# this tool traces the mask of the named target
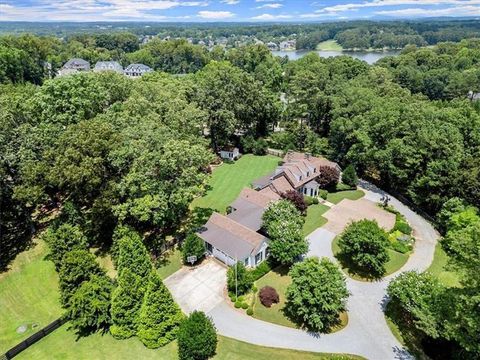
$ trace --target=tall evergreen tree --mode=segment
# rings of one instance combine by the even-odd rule
[[[138,321],[138,317],[144,294],[144,285],[145,281],[137,275],[133,273],[130,269],[126,268],[121,273],[118,280],[118,285],[112,295],[111,311],[112,323],[113,324],[110,328],[110,331],[113,336],[118,339],[123,339],[128,338],[136,334]]]
[[[214,356],[215,354],[218,341],[215,328],[211,320],[203,312],[195,311],[180,325],[180,328],[178,334],[178,342],[179,360],[205,360]]]
[[[60,269],[64,255],[69,251],[76,250],[85,250],[87,247],[87,239],[81,231],[79,227],[65,223],[55,229],[50,227],[43,236],[43,238],[50,248],[50,252],[48,256],[54,263],[57,271]]]
[[[170,293],[163,283],[159,276],[156,272],[151,272],[145,295],[140,312],[138,331],[137,335],[147,348],[157,348],[165,345],[175,339],[177,334],[178,328],[183,319],[183,315],[180,309],[173,299]]]
[[[116,230],[116,233],[121,235],[118,240],[118,256],[116,264],[117,271],[120,273],[125,269],[129,269],[133,274],[137,275],[142,279],[148,276],[152,268],[152,264],[147,250],[138,232],[128,227],[123,226]]]

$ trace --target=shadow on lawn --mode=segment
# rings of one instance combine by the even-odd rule
[[[384,274],[375,274],[370,271],[363,268],[359,267],[352,263],[350,258],[346,255],[340,252],[335,254],[335,256],[339,262],[343,270],[345,270],[350,276],[360,278],[365,281],[376,281],[381,280]]]

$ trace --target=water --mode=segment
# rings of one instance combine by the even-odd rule
[[[321,57],[332,57],[337,56],[346,55],[365,61],[369,64],[373,64],[383,57],[390,56],[396,56],[401,52],[398,50],[393,50],[373,52],[359,51],[354,52],[348,51],[330,51],[323,50],[319,51],[314,51]],[[301,50],[299,51],[272,51],[273,55],[282,57],[287,56],[291,60],[296,60],[303,57],[308,53],[313,51],[305,50]]]

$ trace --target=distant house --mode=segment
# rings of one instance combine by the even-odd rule
[[[272,42],[268,42],[266,45],[271,51],[275,51],[278,50],[278,47],[276,43]]]
[[[93,70],[96,72],[107,71],[112,71],[116,72],[120,74],[123,74],[123,68],[118,62],[114,61],[100,61],[95,64],[95,66]]]
[[[474,93],[473,91],[469,91],[467,97],[472,101],[479,101],[480,99],[480,93]]]
[[[130,64],[125,68],[124,73],[126,76],[133,77],[137,77],[141,76],[146,73],[154,71],[153,70],[153,69],[146,65],[142,64]]]
[[[338,164],[321,157],[315,157],[307,153],[301,153],[290,151],[284,156],[283,164],[278,166],[273,173],[256,180],[252,183],[254,188],[261,191],[268,188],[278,194],[281,194],[290,190],[294,190],[304,195],[311,196],[318,196],[320,186],[315,179],[321,175],[321,169],[323,166],[336,168],[340,173],[341,169]]]
[[[70,75],[71,74],[76,73],[80,71],[88,71],[90,70],[90,66],[89,62],[84,60],[80,58],[73,58],[66,62],[63,66],[58,72],[58,76]]]
[[[222,159],[236,160],[239,158],[240,154],[239,149],[235,147],[231,147],[233,148],[226,148],[219,151],[219,154]]]
[[[280,42],[279,46],[280,50],[295,50],[296,46],[296,40],[294,39],[292,40],[288,40]]]

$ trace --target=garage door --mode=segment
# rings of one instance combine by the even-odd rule
[[[213,257],[214,256],[221,261],[230,266],[231,265],[235,264],[235,260],[231,257],[229,256],[225,253],[218,249],[214,247],[212,253]]]

